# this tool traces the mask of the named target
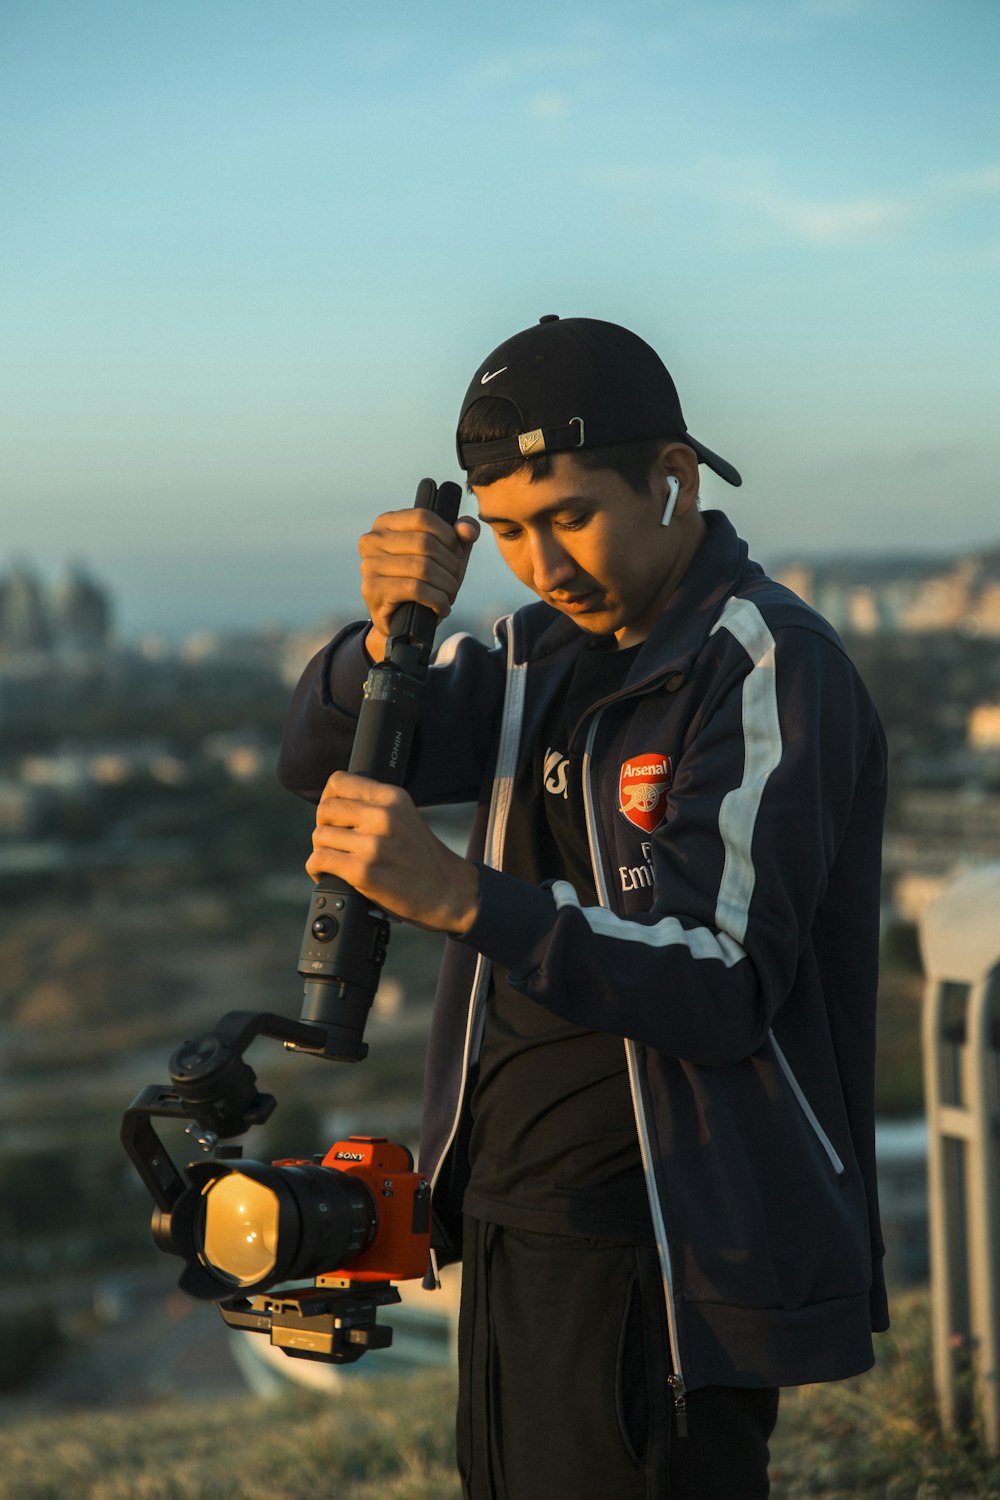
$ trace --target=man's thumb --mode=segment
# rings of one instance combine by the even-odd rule
[[[455,530],[462,547],[463,557],[467,562],[473,546],[480,534],[481,529],[479,521],[471,516],[462,516],[455,522]]]

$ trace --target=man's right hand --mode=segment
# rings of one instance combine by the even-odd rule
[[[453,528],[426,507],[414,507],[382,514],[359,542],[362,593],[372,620],[365,646],[373,660],[382,660],[392,617],[399,606],[412,601],[429,607],[441,620],[449,614],[462,582],[472,548],[480,532],[479,522],[472,517],[460,517]]]

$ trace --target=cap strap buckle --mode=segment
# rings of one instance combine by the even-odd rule
[[[572,417],[563,429],[546,429],[539,428],[521,433],[517,438],[518,447],[523,457],[544,451],[547,447],[555,449],[565,449],[573,447],[583,448],[585,439],[585,432],[583,419],[579,417]],[[576,424],[579,435],[575,444],[564,442],[564,435]]]
[[[585,446],[585,433],[584,420],[580,417],[573,417],[562,427],[532,429],[515,436],[480,442],[459,445],[459,462],[464,469],[469,470],[482,464],[532,456],[545,452],[574,450]]]

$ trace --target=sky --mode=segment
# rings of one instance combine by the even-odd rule
[[[652,343],[674,374],[691,432],[742,469],[741,491],[706,473],[703,502],[727,509],[761,561],[827,552],[960,551],[1000,542],[998,334],[1000,330],[1000,4],[980,0],[580,0],[477,6],[445,0],[0,0],[0,570],[25,561],[49,578],[79,558],[115,592],[123,632],[314,620],[356,598],[356,538],[380,511],[410,503],[419,478],[459,479],[452,438],[460,401],[473,371],[504,338],[551,312],[621,321]],[[483,537],[465,587],[476,600],[522,601]]]

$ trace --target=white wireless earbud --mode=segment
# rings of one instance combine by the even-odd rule
[[[680,482],[676,476],[670,475],[667,479],[668,498],[661,522],[664,527],[669,526],[679,494]]]

